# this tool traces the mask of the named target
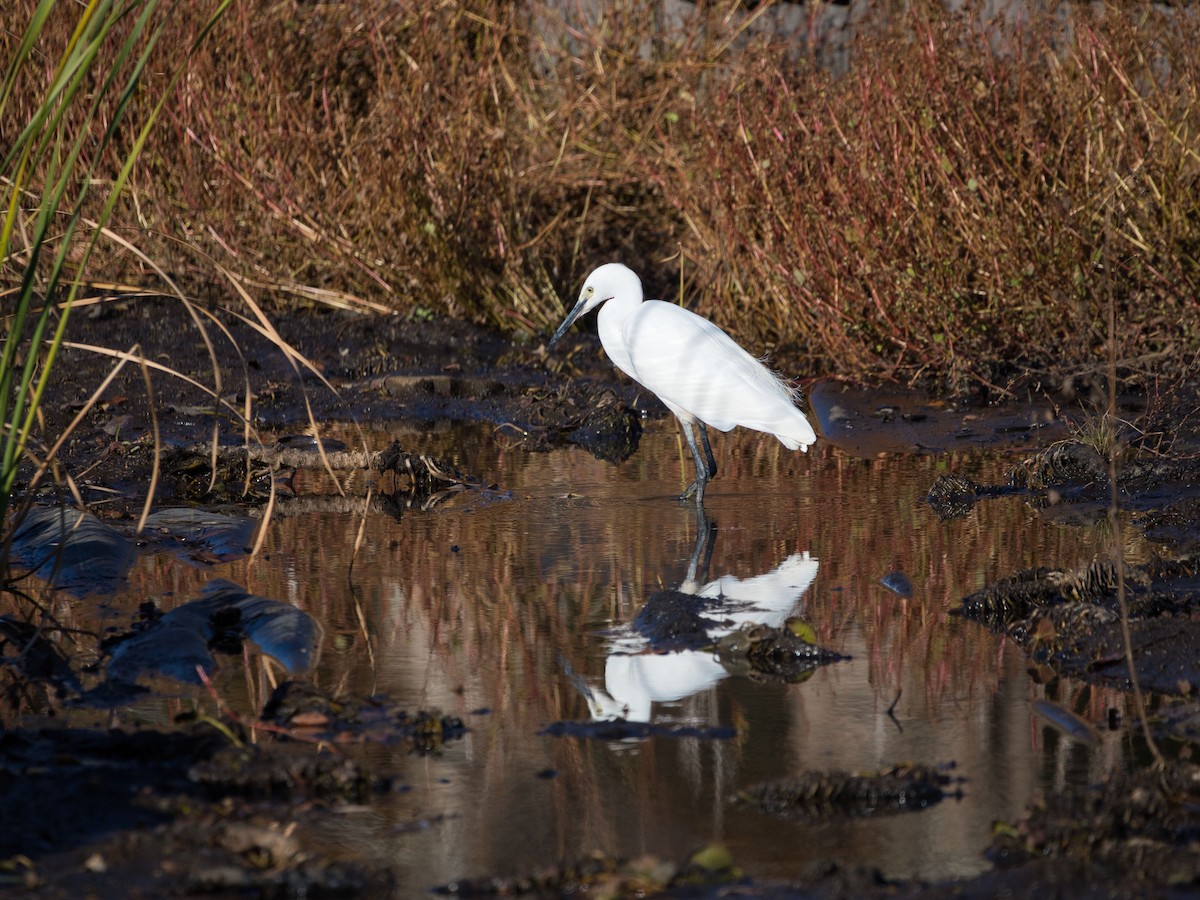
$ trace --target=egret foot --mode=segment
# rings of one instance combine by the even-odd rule
[[[691,483],[679,497],[680,502],[684,502],[694,498],[698,506],[703,504],[704,489],[706,485],[706,480],[698,480]]]
[[[692,423],[680,417],[679,422],[684,434],[693,458],[696,474],[696,478],[683,493],[680,499],[685,501],[694,496],[697,503],[702,505],[705,486],[708,479],[715,475],[716,464],[712,454],[705,426],[701,423],[697,423],[701,438],[707,458],[707,462],[703,459],[692,428]]]

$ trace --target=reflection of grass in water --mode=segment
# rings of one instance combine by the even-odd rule
[[[476,702],[523,721],[578,714],[579,699],[559,690],[559,652],[579,671],[594,671],[591,630],[608,620],[629,621],[651,591],[684,574],[695,536],[690,511],[668,502],[622,503],[622,497],[591,496],[594,507],[539,500],[531,512],[517,509],[522,499],[466,513],[457,508],[405,516],[398,525],[378,516],[368,522],[362,557],[356,563],[357,598],[346,591],[343,576],[348,551],[344,520],[334,517],[279,521],[273,529],[271,553],[284,553],[302,567],[300,600],[335,634],[344,651],[324,660],[327,676],[348,684],[367,677],[370,690],[401,674],[388,663],[427,643],[429,658],[421,667],[429,695],[444,703],[462,685]],[[947,617],[958,600],[990,579],[1052,558],[1071,565],[1092,554],[1078,530],[1042,526],[1018,499],[981,504],[967,521],[939,524],[919,500],[945,460],[920,456],[902,461],[824,458],[802,492],[754,504],[755,524],[746,527],[714,510],[719,529],[711,574],[747,575],[769,570],[793,552],[809,548],[822,560],[817,582],[806,601],[819,641],[837,648],[848,625],[861,629],[873,656],[885,663],[880,690],[885,694],[915,675],[934,679],[919,689],[932,699],[977,688],[996,678],[995,659],[980,656],[962,626]],[[286,575],[266,566],[253,568],[248,588],[269,597],[295,594]],[[754,458],[755,480],[768,484],[795,463],[787,453]],[[900,598],[876,584],[893,567],[902,568],[919,588],[911,601]],[[581,453],[529,457],[530,472],[565,461],[587,464]],[[668,479],[675,460],[648,457],[642,462],[648,474]],[[553,527],[529,527],[528,517],[553,516]],[[370,640],[377,660],[371,674],[362,642]],[[1016,539],[1032,528],[1045,530],[1037,541]]]
[[[455,506],[394,518],[372,515],[348,586],[347,566],[357,524],[345,515],[300,515],[273,523],[265,563],[242,560],[196,576],[147,562],[135,571],[132,597],[145,597],[171,582],[181,598],[195,595],[188,578],[230,577],[261,595],[294,601],[324,624],[328,644],[314,681],[327,691],[389,692],[409,706],[435,706],[468,719],[470,759],[448,750],[455,783],[443,789],[495,825],[513,810],[512,791],[547,797],[564,832],[583,831],[587,846],[618,846],[629,808],[657,823],[682,814],[665,806],[685,796],[683,815],[718,820],[725,797],[750,764],[762,766],[764,716],[789,733],[771,739],[800,742],[801,723],[818,731],[846,713],[837,708],[856,690],[878,695],[877,709],[853,712],[849,729],[873,729],[902,687],[899,715],[908,734],[970,712],[982,749],[964,744],[946,750],[965,767],[971,754],[1023,758],[1026,725],[998,719],[996,695],[1023,670],[992,636],[947,615],[959,598],[993,577],[1050,558],[1072,561],[1082,542],[1076,530],[1045,526],[1017,499],[983,503],[968,518],[946,526],[918,501],[946,465],[997,481],[1004,462],[996,454],[862,460],[816,451],[801,459],[802,487],[740,499],[716,497],[711,510],[720,523],[711,574],[751,575],[773,568],[791,552],[810,548],[822,561],[817,580],[807,596],[808,617],[823,644],[842,649],[850,633],[869,683],[856,687],[836,667],[790,689],[740,683],[688,700],[678,713],[742,727],[737,742],[651,742],[621,751],[593,742],[539,738],[536,731],[553,720],[584,716],[583,702],[563,674],[559,654],[593,679],[601,672],[594,629],[609,617],[628,621],[655,587],[683,576],[695,535],[692,511],[669,501],[630,500],[629,485],[604,463],[585,502],[522,498],[494,505]],[[749,434],[731,438],[730,459],[753,462],[741,476],[756,484],[777,484],[798,465],[792,455],[759,449],[770,442]],[[257,665],[243,673],[232,658],[220,684],[221,697],[239,711],[259,706],[270,685]],[[534,486],[544,481],[546,466],[578,471],[591,465],[581,451],[524,457],[524,476]],[[640,462],[648,476],[668,482],[677,470],[669,428]],[[876,584],[894,566],[910,575],[918,591],[907,601]],[[1062,702],[1103,709],[1111,700],[1060,684]],[[550,783],[526,777],[545,767],[560,775]],[[493,710],[487,717],[469,715],[481,706]]]

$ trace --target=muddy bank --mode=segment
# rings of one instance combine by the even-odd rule
[[[1094,445],[1076,440],[1059,442],[1015,465],[1005,483],[984,486],[961,476],[943,476],[931,487],[928,503],[944,519],[968,515],[977,502],[1024,503],[1057,521],[1104,521],[1119,509],[1133,512],[1133,523],[1158,545],[1157,557],[1143,564],[1126,564],[1116,546],[1104,557],[1080,569],[1063,569],[1049,565],[1004,576],[962,600],[959,613],[994,630],[1006,632],[1025,648],[1034,667],[1045,667],[1039,678],[1066,676],[1129,690],[1134,687],[1131,662],[1140,688],[1157,694],[1188,697],[1200,690],[1200,629],[1195,620],[1200,610],[1200,518],[1195,515],[1200,474],[1200,458],[1128,452],[1111,461]],[[1126,656],[1127,640],[1133,651]]]
[[[287,315],[277,321],[279,340],[303,354],[306,362],[291,361],[276,342],[234,317],[209,309],[222,326],[206,325],[212,353],[179,302],[155,298],[138,298],[95,306],[96,314],[77,313],[71,323],[77,343],[116,348],[135,347],[151,362],[152,402],[137,365],[127,365],[95,403],[87,405],[94,389],[115,365],[108,355],[67,348],[60,359],[57,385],[45,406],[47,435],[57,434],[83,409],[87,412],[59,456],[68,472],[87,473],[77,480],[86,501],[105,499],[110,507],[133,506],[151,481],[155,428],[165,449],[155,495],[159,502],[262,502],[272,475],[288,468],[287,461],[260,458],[258,466],[227,454],[214,471],[208,459],[213,439],[229,450],[247,444],[283,451],[316,426],[346,436],[336,447],[357,451],[379,451],[359,430],[402,421],[408,434],[441,432],[452,422],[489,422],[496,428],[497,440],[538,449],[576,444],[604,459],[622,460],[637,450],[642,407],[658,407],[628,384],[618,382],[593,337],[589,353],[547,356],[539,345],[519,347],[494,333],[459,322],[359,316],[324,309]],[[424,450],[415,442],[400,449],[418,455]]]
[[[575,445],[614,463],[628,458],[637,450],[643,418],[666,415],[661,404],[615,371],[588,330],[577,329],[548,354],[541,342],[517,345],[495,333],[462,322],[362,316],[322,308],[278,317],[278,342],[218,308],[208,309],[207,343],[178,301],[142,296],[89,307],[72,318],[72,337],[78,344],[117,348],[137,347],[151,363],[152,402],[138,366],[128,364],[86,414],[59,455],[67,472],[75,473],[85,501],[104,500],[109,508],[132,508],[143,496],[152,473],[155,428],[165,449],[156,489],[157,503],[263,502],[272,481],[288,492],[287,463],[222,459],[214,469],[209,459],[212,440],[230,449],[247,443],[282,450],[320,424],[327,438],[332,426],[348,451],[382,450],[358,430],[402,421],[408,434],[439,433],[452,422],[490,422],[500,443],[538,449]],[[824,439],[854,456],[893,451],[935,453],[1033,440],[1043,442],[1064,436],[1062,408],[1094,413],[1098,380],[1068,376],[1043,380],[1026,377],[1002,394],[985,386],[956,398],[939,400],[911,391],[886,389],[867,392],[835,382],[807,383],[808,405]],[[80,412],[114,363],[110,356],[68,348],[60,359],[57,384],[45,407],[47,435],[55,435]],[[1146,399],[1134,394],[1122,397],[1118,415],[1131,420],[1147,415]],[[785,375],[804,378],[804,359],[786,356],[772,361]],[[1187,400],[1162,395],[1156,415],[1169,416]],[[282,352],[279,341],[303,354],[304,363]],[[420,455],[418,438],[400,450]],[[487,483],[486,473],[468,473]]]
[[[418,896],[423,890],[396,882],[392,872],[328,857],[308,826],[319,818],[354,809],[406,788],[343,753],[318,752],[282,728],[249,745],[234,722],[221,726],[184,724],[173,733],[63,729],[7,731],[0,739],[5,813],[28,827],[4,830],[0,851],[5,863],[0,885],[37,897],[242,896]],[[872,868],[814,862],[804,876],[787,882],[757,880],[717,846],[686,859],[590,857],[513,876],[465,879],[428,889],[451,896],[626,896],[783,898],[800,896],[859,897],[993,896],[1002,892],[1038,895],[1068,891],[1073,896],[1143,895],[1182,889],[1200,880],[1200,857],[1188,836],[1200,826],[1200,768],[1177,761],[1166,768],[1116,776],[1099,787],[1048,795],[1016,822],[998,822],[988,854],[997,869],[971,880],[929,884],[890,880]],[[971,790],[969,778],[950,778],[945,771],[905,766],[874,774],[810,773],[802,784],[752,786],[744,801],[769,805],[765,814],[818,817],[916,814],[956,791]],[[441,827],[435,817],[397,827],[418,830]]]

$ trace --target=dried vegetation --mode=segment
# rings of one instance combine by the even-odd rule
[[[545,332],[593,264],[618,257],[641,270],[651,292],[674,295],[799,371],[904,379],[926,376],[1004,385],[1019,368],[1046,371],[1104,365],[1108,294],[1117,306],[1117,363],[1129,374],[1190,367],[1200,346],[1195,286],[1200,254],[1200,57],[1200,16],[1187,6],[1063,4],[1029,18],[985,22],[976,9],[952,16],[937,2],[881,7],[832,28],[833,5],[719,2],[694,7],[635,0],[612,5],[602,20],[581,4],[551,0],[369,3],[245,3],[235,5],[197,59],[140,162],[112,225],[200,297],[231,291],[226,273],[259,300],[322,302],[476,320],[519,334]],[[89,278],[147,286],[160,278],[137,257],[116,249]],[[184,4],[165,39],[183,43],[201,24]]]

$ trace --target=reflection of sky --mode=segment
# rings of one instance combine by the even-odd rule
[[[612,639],[606,662],[604,690],[591,689],[589,707],[594,718],[622,718],[632,721],[650,721],[653,703],[670,703],[707,689],[726,676],[727,672],[711,651],[653,652],[640,635],[629,629]],[[764,624],[778,628],[794,611],[801,611],[801,598],[816,576],[819,561],[806,551],[789,557],[775,570],[743,580],[727,574],[702,586],[690,579],[680,586],[681,591],[713,599],[703,614],[723,623],[709,631],[715,640],[747,624]]]

